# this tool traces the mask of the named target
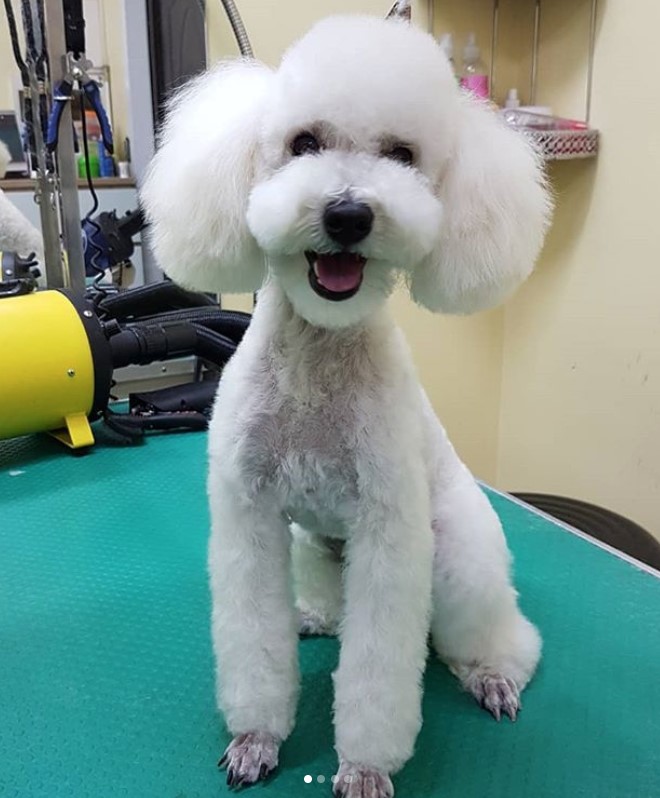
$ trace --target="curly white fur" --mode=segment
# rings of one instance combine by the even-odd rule
[[[519,610],[509,575],[509,555],[497,516],[449,442],[417,380],[405,342],[386,311],[386,300],[398,278],[407,281],[414,299],[434,310],[466,312],[498,302],[529,274],[541,244],[550,206],[537,160],[527,144],[484,106],[459,92],[445,59],[431,37],[402,23],[355,16],[325,19],[289,50],[277,72],[250,62],[225,63],[193,83],[173,104],[143,195],[157,254],[169,275],[187,285],[208,290],[257,289],[265,278],[251,326],[222,378],[210,432],[211,572],[214,646],[219,660],[218,699],[232,734],[266,734],[283,741],[293,728],[298,688],[296,602],[308,631],[340,628],[341,658],[335,677],[336,745],[344,773],[355,777],[350,795],[390,795],[389,778],[411,756],[420,724],[421,682],[430,627],[437,650],[467,688],[495,714],[516,715],[519,694],[532,675],[540,654],[539,634]],[[348,196],[373,210],[372,232],[349,250],[366,260],[362,284],[352,298],[331,302],[312,289],[305,252],[332,253],[338,248],[324,227],[323,212],[330,200]],[[321,151],[294,158],[290,144],[301,131],[313,131]],[[412,167],[385,156],[398,143],[415,153]],[[335,542],[344,541],[343,566]],[[232,770],[232,779],[254,780]]]
[[[41,234],[20,212],[11,202],[5,193],[0,188],[0,251],[16,252],[23,257],[33,253],[39,257],[43,257],[43,244]],[[10,161],[10,153],[4,142],[0,141],[0,179],[4,176]]]

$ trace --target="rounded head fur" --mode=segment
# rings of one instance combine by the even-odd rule
[[[196,289],[227,291],[255,291],[266,277],[278,281],[299,315],[316,325],[334,327],[358,324],[383,304],[400,278],[405,280],[415,301],[435,311],[465,313],[498,303],[530,273],[542,242],[550,205],[537,156],[521,135],[507,128],[487,106],[459,91],[444,54],[431,36],[401,21],[347,15],[321,21],[287,51],[277,71],[247,60],[222,63],[189,85],[173,101],[142,195],[152,227],[152,241],[162,266],[173,279]]]

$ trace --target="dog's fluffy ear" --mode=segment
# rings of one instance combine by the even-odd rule
[[[444,210],[442,233],[433,252],[412,274],[410,289],[414,300],[431,310],[449,313],[467,313],[493,306],[505,298],[530,274],[542,244],[551,208],[551,201],[545,186],[540,160],[531,146],[520,133],[510,129],[490,108],[466,95],[460,98],[456,144],[436,188]]]
[[[150,226],[150,239],[160,266],[174,280],[189,288],[214,292],[251,292],[259,288],[265,273],[264,257],[248,229],[245,219],[248,195],[253,182],[258,148],[258,133],[264,99],[274,74],[266,67],[251,61],[223,62],[184,88],[171,102],[157,150],[140,195]]]

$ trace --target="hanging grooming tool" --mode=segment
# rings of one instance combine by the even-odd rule
[[[99,84],[89,76],[88,71],[94,64],[83,56],[77,58],[71,53],[67,53],[66,59],[67,71],[64,79],[56,84],[53,94],[53,107],[49,119],[46,144],[49,152],[54,152],[57,147],[59,134],[60,121],[65,104],[72,100],[75,86],[79,86],[82,93],[93,109],[100,125],[102,141],[108,153],[112,155],[114,151],[114,146],[111,126],[101,100]]]
[[[112,155],[114,151],[114,146],[111,127],[101,100],[99,84],[88,74],[93,65],[85,55],[85,26],[82,0],[63,0],[64,14],[66,53],[66,71],[64,77],[55,85],[53,95],[53,105],[49,120],[46,143],[49,152],[54,152],[57,147],[61,117],[64,108],[73,98],[74,89],[78,86],[82,94],[94,111],[100,126],[102,141],[108,153]]]

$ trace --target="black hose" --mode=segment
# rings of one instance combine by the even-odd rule
[[[133,323],[109,338],[113,368],[118,368],[130,365],[146,365],[153,362],[189,356],[196,356],[222,367],[236,350],[236,343],[229,338],[220,334],[196,325],[187,323],[161,324]]]
[[[48,59],[47,41],[44,0],[36,0],[37,12],[37,19],[41,34],[41,49],[37,61],[37,74],[45,80],[46,74],[48,63]]]
[[[17,26],[11,0],[4,0],[5,9],[10,35],[12,49],[15,61],[21,74],[22,83],[25,88],[28,88],[30,83],[29,72],[27,65],[21,54]]]
[[[30,5],[30,0],[23,0],[21,7],[22,17],[24,32],[27,44],[27,61],[36,64],[40,54],[37,51],[32,13]]]
[[[238,311],[229,311],[211,307],[207,308],[192,308],[172,311],[152,316],[142,317],[139,321],[148,323],[191,322],[226,336],[237,344],[241,341],[245,332],[251,321],[252,315]]]
[[[28,66],[21,53],[17,26],[11,0],[3,0],[8,24],[13,55],[21,76],[21,81],[24,88],[23,101],[23,115],[31,164],[31,168],[35,167],[37,157],[36,148],[36,141],[34,131],[34,123],[33,100],[31,93],[30,76]]]
[[[131,364],[136,365],[146,365],[155,361],[166,360],[193,355],[196,349],[197,339],[196,330],[191,325],[181,324],[167,327],[163,325],[133,325],[110,337],[109,341],[110,345],[113,368],[120,368]]]
[[[45,138],[48,125],[49,107],[48,98],[45,93],[41,93],[39,97],[39,118],[42,131],[44,131],[44,136]],[[45,146],[45,154],[46,168],[48,172],[53,172],[54,168],[54,157],[52,152]]]
[[[186,308],[217,307],[215,301],[204,294],[188,291],[169,281],[156,282],[104,298],[98,304],[99,313],[104,317],[124,321],[131,319],[141,319],[168,311]]]
[[[97,243],[98,240],[103,239],[103,233],[97,222],[92,218],[99,208],[99,200],[92,180],[91,171],[84,93],[81,92],[79,98],[79,107],[81,116],[82,136],[87,186],[92,198],[92,206],[84,218],[83,223],[89,224],[94,230],[96,235],[86,237],[86,246],[95,251],[85,257],[85,261],[89,263],[97,273],[96,281],[102,280],[106,272],[97,262],[97,257],[102,258],[105,253]]]
[[[236,345],[231,339],[207,329],[198,325],[193,325],[197,334],[197,345],[195,353],[201,358],[222,367],[236,351]]]

